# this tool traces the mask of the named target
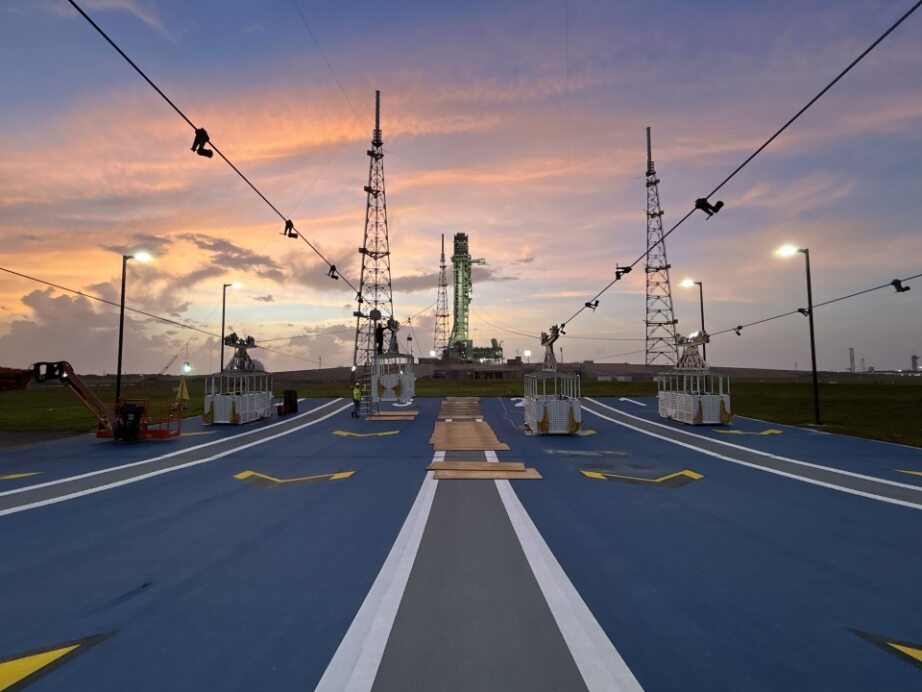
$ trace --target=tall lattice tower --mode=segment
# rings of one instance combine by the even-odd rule
[[[656,174],[652,157],[651,128],[647,126],[647,164],[646,177],[647,199],[647,243],[648,253],[646,257],[646,364],[667,363],[675,365],[678,360],[678,348],[676,338],[676,321],[674,313],[669,274],[662,219],[663,213],[660,204],[658,187],[659,181]]]
[[[366,151],[370,160],[368,182],[364,189],[367,194],[364,241],[358,251],[361,256],[361,273],[357,300],[354,363],[357,380],[362,384],[363,394],[360,412],[364,417],[371,413],[371,373],[376,353],[383,350],[384,334],[391,331],[390,350],[396,346],[396,324],[393,318],[393,306],[384,176],[382,131],[380,127],[380,91],[375,91],[375,125],[371,142],[372,148]]]
[[[444,234],[441,236],[441,252],[437,302],[435,315],[434,342],[433,350],[438,358],[446,358],[449,338],[449,315],[447,295],[448,278],[444,244]]]

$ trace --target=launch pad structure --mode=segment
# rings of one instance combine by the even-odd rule
[[[503,351],[501,342],[495,338],[491,339],[491,346],[475,347],[469,333],[472,283],[472,265],[485,265],[487,260],[480,258],[472,258],[469,248],[469,239],[467,233],[456,233],[454,237],[453,252],[451,259],[453,271],[453,324],[447,347],[437,352],[442,358],[451,362],[459,362],[489,364],[503,364]],[[444,249],[442,259],[444,267]],[[440,292],[442,288],[440,280]]]

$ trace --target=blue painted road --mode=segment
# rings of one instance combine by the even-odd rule
[[[669,428],[687,431],[718,441],[799,460],[904,483],[922,485],[922,477],[899,472],[903,470],[922,471],[922,449],[913,447],[830,433],[737,416],[726,426],[691,426],[659,418],[656,397],[631,397],[626,401],[616,397],[599,397],[595,399],[624,413],[661,424]],[[759,434],[767,431],[780,431],[780,434]]]
[[[422,401],[417,422],[373,423],[352,420],[347,410],[318,425],[222,459],[89,496],[0,518],[4,557],[0,562],[1,623],[0,657],[116,629],[115,636],[40,680],[34,689],[153,690],[310,689],[316,684],[381,566],[419,488],[432,453],[427,439],[434,423],[437,401]],[[233,478],[246,469],[284,479],[353,469],[355,476],[346,480],[270,486]],[[332,435],[335,428],[363,434],[399,429],[399,435],[361,438]]]
[[[182,420],[182,435],[177,438],[128,443],[96,438],[94,434],[79,435],[32,446],[0,452],[0,476],[37,473],[42,475],[18,479],[0,480],[0,492],[14,488],[105,469],[179,451],[248,433],[278,423],[278,419],[267,419],[251,423],[245,426],[205,425],[199,415]],[[301,400],[300,413],[333,401],[332,399]]]
[[[347,410],[302,429],[211,461],[92,494],[0,517],[0,662],[19,653],[106,632],[114,635],[39,679],[30,690],[312,689],[320,679],[378,575],[422,485],[433,451],[429,442],[440,401],[418,399],[419,418],[411,422],[364,422],[351,419]],[[509,399],[483,399],[484,418],[511,450],[498,453],[500,460],[521,460],[541,473],[542,481],[511,481],[517,497],[596,620],[646,690],[910,690],[922,687],[922,669],[852,633],[856,629],[910,642],[922,642],[922,556],[918,550],[922,511],[838,491],[737,464],[585,414],[592,435],[576,437],[525,437],[519,430],[522,414]],[[732,444],[890,479],[888,467],[920,462],[919,450],[785,428],[781,436],[733,436]],[[121,445],[88,439],[40,446],[0,458],[1,472],[40,470],[26,485],[140,460],[160,445]],[[690,468],[704,477],[678,487],[585,478],[580,468],[653,478]],[[278,480],[355,470],[349,479],[283,484],[233,477],[249,469]],[[630,414],[653,419],[644,407],[608,399],[603,402]],[[782,427],[738,419],[743,431]],[[246,427],[213,429],[222,437],[256,429]],[[209,440],[209,436],[191,436],[180,441],[189,448]],[[726,439],[712,430],[695,429],[703,437]],[[328,402],[302,402],[302,411]]]
[[[650,690],[818,690],[919,689],[922,671],[858,638],[850,628],[916,641],[922,640],[922,592],[917,588],[922,574],[922,556],[918,550],[922,513],[743,467],[584,414],[584,424],[597,434],[581,437],[544,437],[504,436],[511,448],[501,458],[524,458],[544,475],[544,483],[516,482],[515,490],[564,569],[642,684]],[[607,467],[618,474],[654,477],[689,468],[704,475],[703,479],[678,488],[586,479],[578,469]],[[510,429],[510,400],[485,400],[483,409],[496,430]],[[831,444],[836,436],[808,437],[816,444]],[[900,448],[879,444],[881,455]]]

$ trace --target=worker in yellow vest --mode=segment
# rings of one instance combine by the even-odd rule
[[[353,386],[352,395],[354,407],[352,413],[352,418],[359,418],[359,411],[362,395],[362,391],[361,387],[357,382]]]

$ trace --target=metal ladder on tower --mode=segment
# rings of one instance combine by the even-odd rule
[[[372,400],[372,371],[373,363],[370,359],[374,358],[374,354],[368,354],[365,363],[359,366],[359,376],[358,380],[362,389],[362,397],[359,409],[359,414],[361,418],[366,419],[370,416],[376,413],[374,404]]]

